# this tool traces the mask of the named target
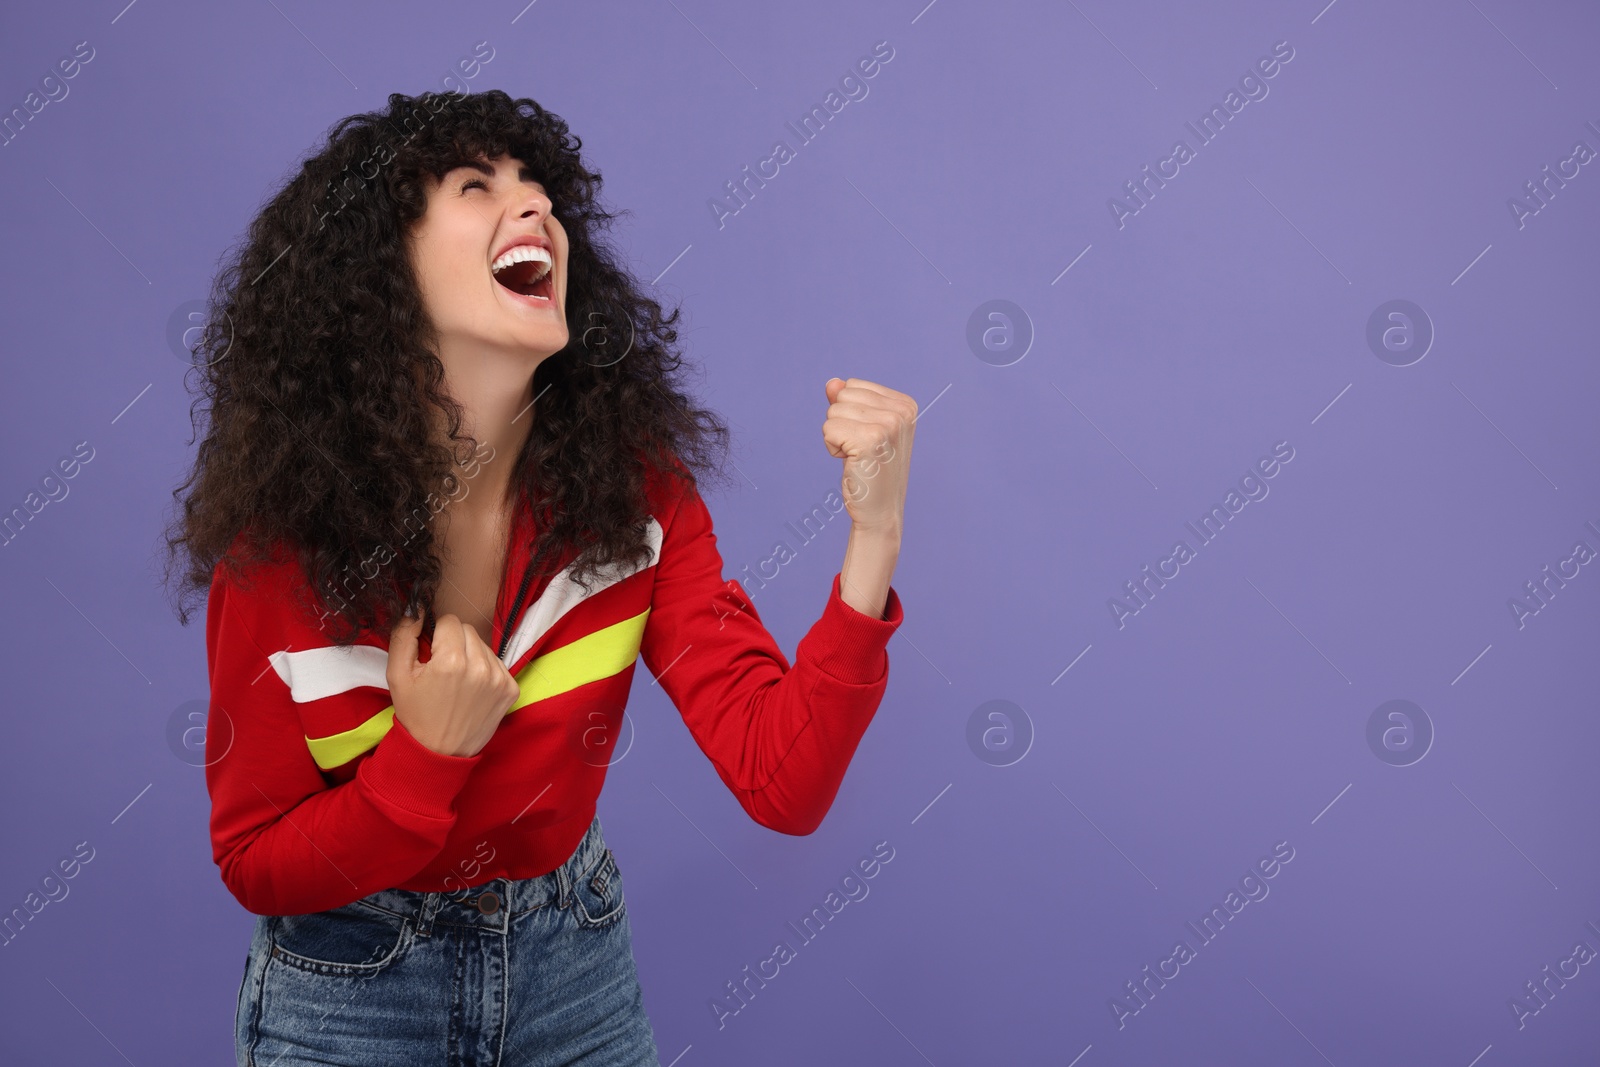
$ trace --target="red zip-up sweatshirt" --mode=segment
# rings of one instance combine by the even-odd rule
[[[217,570],[210,590],[206,626],[211,698],[205,749],[213,855],[225,884],[245,909],[263,915],[302,914],[335,908],[385,888],[449,892],[499,877],[528,878],[550,873],[570,856],[593,818],[608,766],[630,741],[621,720],[640,654],[726,786],[755,821],[781,833],[809,835],[823,819],[887,686],[887,642],[903,618],[899,596],[890,588],[883,619],[872,618],[842,601],[837,572],[821,616],[799,643],[792,668],[737,580],[725,581],[710,514],[696,488],[657,476],[649,482],[651,559],[638,567],[618,565],[577,585],[566,568],[531,582],[532,513],[523,495],[494,614],[494,647],[522,690],[488,745],[470,758],[441,754],[423,746],[396,717],[387,687],[387,634],[368,633],[342,648],[294,604],[302,572],[287,549],[252,569],[241,587]]]

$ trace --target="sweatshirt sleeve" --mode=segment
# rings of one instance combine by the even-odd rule
[[[269,652],[328,645],[316,628],[291,616],[283,579],[252,581],[249,593],[225,581],[219,572],[213,579],[207,609],[207,651],[211,690],[206,741],[206,781],[211,800],[210,829],[214,860],[227,887],[246,910],[263,915],[293,915],[331,909],[400,883],[422,869],[442,848],[457,819],[453,801],[482,755],[458,757],[437,753],[418,742],[398,718],[349,781],[330,787],[309,750],[297,703],[269,660]],[[320,698],[327,701],[355,698],[347,693]]]
[[[830,809],[848,765],[887,688],[887,643],[903,619],[900,598],[890,586],[883,619],[872,618],[842,601],[837,571],[820,617],[800,641],[792,668],[737,580],[724,580],[711,517],[698,491],[689,486],[682,497],[663,536],[641,650],[646,666],[665,690],[719,776],[756,823],[793,836],[813,833]]]

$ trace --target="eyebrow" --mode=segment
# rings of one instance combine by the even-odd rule
[[[487,176],[493,177],[496,169],[488,163],[480,160],[473,160],[459,163],[450,168],[447,174],[456,170],[467,168],[476,170]],[[532,168],[523,163],[519,171],[518,179],[531,179],[540,185],[544,184],[533,176]]]

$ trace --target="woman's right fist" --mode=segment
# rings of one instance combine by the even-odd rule
[[[520,692],[519,684],[473,628],[451,613],[437,618],[427,663],[418,659],[422,618],[403,617],[390,633],[386,678],[397,717],[421,744],[441,754],[466,757],[475,755],[487,744]]]

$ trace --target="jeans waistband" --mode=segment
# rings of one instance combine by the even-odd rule
[[[510,920],[520,914],[553,903],[563,908],[569,905],[573,886],[579,876],[599,862],[607,849],[597,813],[571,856],[558,868],[542,876],[523,879],[497,878],[452,892],[421,892],[396,888],[383,890],[356,901],[356,905],[373,908],[414,920],[419,936],[430,936],[435,924],[465,925],[501,932],[509,931]]]

